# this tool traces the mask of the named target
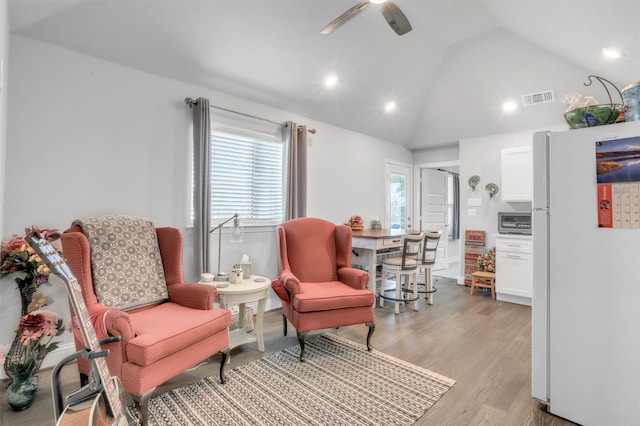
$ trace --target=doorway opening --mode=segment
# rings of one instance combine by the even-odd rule
[[[418,222],[417,230],[428,232],[441,232],[441,237],[436,258],[436,263],[433,269],[434,275],[458,280],[460,272],[460,237],[455,235],[455,220],[459,221],[459,195],[454,189],[454,176],[459,175],[459,161],[454,161],[423,164],[415,165],[414,179],[416,191],[415,196],[415,202],[416,210],[414,214]]]

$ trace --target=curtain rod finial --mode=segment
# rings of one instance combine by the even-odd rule
[[[184,101],[186,101],[184,102],[190,106],[188,107],[192,107],[192,106],[197,104],[197,102],[190,97],[186,97]]]

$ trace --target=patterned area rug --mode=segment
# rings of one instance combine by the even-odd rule
[[[365,347],[331,334],[322,334],[306,343],[306,362],[299,362],[299,346],[294,346],[239,367],[227,372],[228,383],[222,386],[216,377],[203,379],[197,382],[155,397],[149,403],[149,416],[151,425],[404,425],[411,425],[429,409],[456,381],[376,351],[367,352]]]

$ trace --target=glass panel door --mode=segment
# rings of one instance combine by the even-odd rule
[[[409,231],[412,227],[411,223],[410,210],[411,181],[410,177],[411,167],[410,165],[397,164],[388,162],[386,167],[387,171],[386,176],[387,183],[386,188],[386,208],[385,227],[394,230]]]

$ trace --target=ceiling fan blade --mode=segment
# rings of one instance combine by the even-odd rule
[[[357,15],[365,9],[369,5],[369,1],[367,0],[351,8],[337,18],[325,27],[321,32],[321,34],[330,34],[345,23]]]
[[[411,31],[412,27],[407,18],[397,5],[387,0],[382,6],[382,12],[386,20],[393,30],[399,35],[403,35]]]

